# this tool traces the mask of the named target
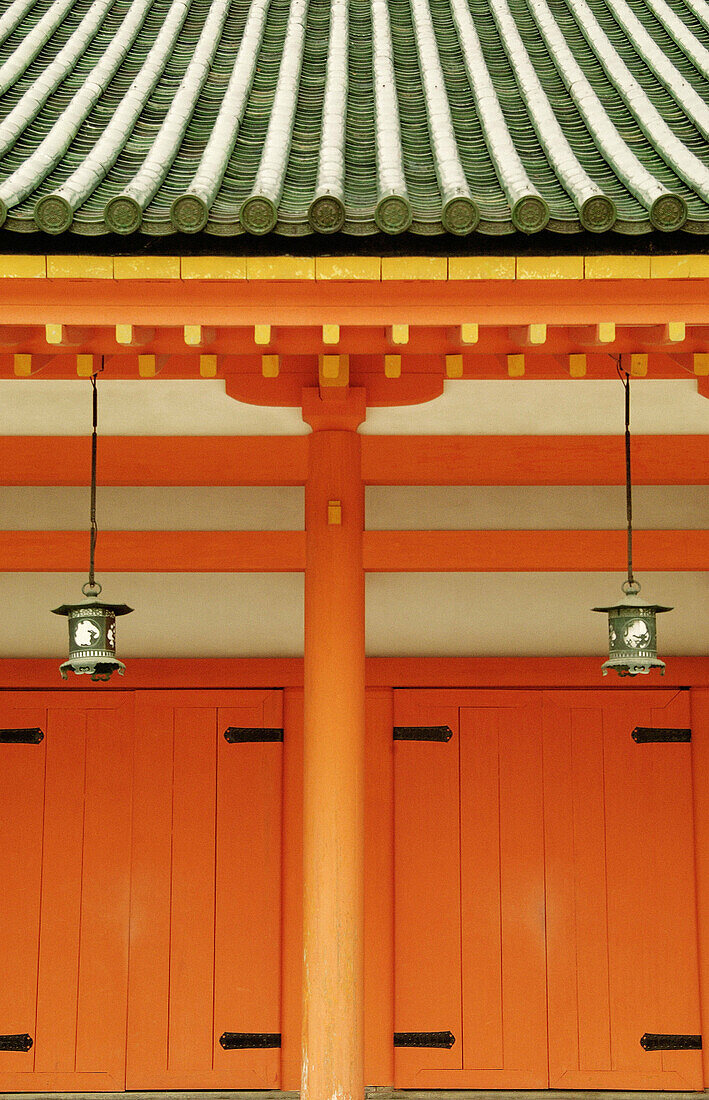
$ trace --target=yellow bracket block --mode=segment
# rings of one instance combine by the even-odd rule
[[[139,377],[146,378],[155,377],[158,372],[157,361],[157,357],[153,354],[138,355],[138,369]]]
[[[402,357],[400,355],[390,354],[384,356],[384,367],[385,377],[394,379],[401,376]]]
[[[326,324],[322,326],[322,340],[324,345],[337,345],[340,341],[340,326],[337,324]]]
[[[216,355],[200,355],[200,376],[206,378],[212,378],[216,376],[217,372],[218,359]]]
[[[76,368],[77,376],[83,378],[90,378],[98,371],[98,357],[91,354],[77,354],[76,359]]]
[[[614,322],[601,322],[596,327],[596,340],[598,344],[605,344],[614,342],[616,335],[616,327]]]
[[[13,369],[16,377],[29,377],[32,373],[32,354],[16,353],[13,357]]]
[[[55,346],[60,345],[64,342],[65,336],[65,327],[60,324],[45,324],[45,339],[47,344]]]
[[[693,357],[693,369],[695,375],[704,377],[709,376],[709,353],[695,353]]]
[[[387,333],[388,341],[394,345],[406,345],[409,341],[409,328],[408,324],[396,324],[389,327]]]
[[[328,520],[328,525],[342,525],[342,506],[340,500],[328,500],[328,510],[327,514]]]
[[[254,326],[254,343],[258,346],[268,346],[271,342],[271,326],[264,324]]]
[[[319,382],[322,387],[345,386],[349,385],[349,355],[320,355],[319,360]]]
[[[507,356],[507,368],[509,377],[517,378],[518,377],[523,377],[525,373],[525,356],[522,354],[511,354]]]
[[[261,358],[262,376],[265,378],[274,378],[278,377],[280,368],[280,360],[278,355],[262,355]]]
[[[462,344],[468,345],[477,344],[479,337],[479,327],[477,323],[465,323],[460,326],[459,338]]]
[[[445,356],[446,378],[463,378],[463,356],[459,354],[450,354]]]
[[[587,358],[585,354],[569,354],[569,374],[571,378],[580,378],[585,376],[587,372]]]
[[[666,327],[666,335],[668,343],[680,343],[684,341],[686,337],[686,327],[684,322],[669,322]]]
[[[633,353],[630,357],[630,375],[634,377],[646,377],[648,369],[648,355],[643,353]]]

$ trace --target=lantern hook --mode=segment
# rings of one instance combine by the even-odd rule
[[[96,518],[96,483],[97,461],[97,422],[98,416],[97,387],[96,383],[97,373],[91,375],[92,392],[92,440],[91,463],[91,489],[90,512],[90,553],[89,576],[88,582],[82,586],[82,593],[88,597],[97,597],[102,592],[102,587],[95,579],[95,569],[94,565],[95,551],[98,530]],[[103,356],[100,370],[103,371]]]
[[[636,595],[640,587],[633,575],[632,534],[632,494],[631,461],[630,410],[630,375],[624,368],[622,362],[622,354],[617,358],[617,372],[625,391],[625,450],[626,484],[627,543],[627,581],[623,584],[622,589],[627,595],[631,594]]]

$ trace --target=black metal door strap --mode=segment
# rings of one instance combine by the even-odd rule
[[[284,730],[282,728],[234,727],[228,727],[224,732],[224,738],[229,743],[277,742],[283,742]]]
[[[224,1032],[218,1041],[224,1050],[279,1048],[281,1044],[281,1035],[268,1033],[234,1033]]]
[[[0,744],[39,744],[44,738],[44,733],[40,728],[34,727],[35,728],[7,729],[0,729]]]
[[[27,1052],[33,1047],[33,1040],[31,1036],[26,1034],[12,1034],[0,1035],[0,1051],[8,1051]]]
[[[640,1044],[645,1051],[682,1050],[702,1050],[702,1035],[663,1034],[645,1033],[640,1040]]]
[[[448,725],[441,726],[417,726],[413,727],[403,726],[395,726],[393,730],[394,740],[439,742],[449,742],[453,735],[453,731]]]
[[[404,1032],[394,1033],[394,1047],[416,1047],[449,1049],[455,1044],[455,1037],[451,1031],[442,1031],[438,1032]]]
[[[636,727],[631,734],[633,740],[638,744],[653,743],[687,742],[691,742],[691,729],[683,728],[658,728]]]

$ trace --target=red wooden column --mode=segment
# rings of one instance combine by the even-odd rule
[[[356,430],[366,414],[362,390],[305,390],[304,417],[313,428],[305,495],[306,545],[304,699],[304,939],[302,1100],[360,1100],[364,1094],[363,975],[365,655],[364,650],[364,577],[362,551],[364,517],[360,438]]]

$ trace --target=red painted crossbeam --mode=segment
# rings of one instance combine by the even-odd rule
[[[623,572],[625,561],[625,532],[620,530],[552,531],[484,531],[367,531],[364,538],[364,570],[371,572]],[[99,572],[299,572],[305,568],[305,533],[298,531],[101,531],[97,547],[96,566]],[[88,557],[88,534],[82,531],[0,531],[0,572],[84,572]],[[709,571],[709,530],[662,530],[635,532],[634,557],[636,571]]]
[[[625,467],[622,436],[362,436],[362,475],[367,484],[434,485],[603,485],[624,483]],[[308,436],[252,437],[102,437],[99,442],[99,484],[119,486],[303,485],[307,476]],[[88,437],[0,436],[0,485],[85,485],[90,474],[90,441]],[[705,435],[661,436],[634,436],[633,441],[633,480],[635,484],[709,484],[709,437]]]

